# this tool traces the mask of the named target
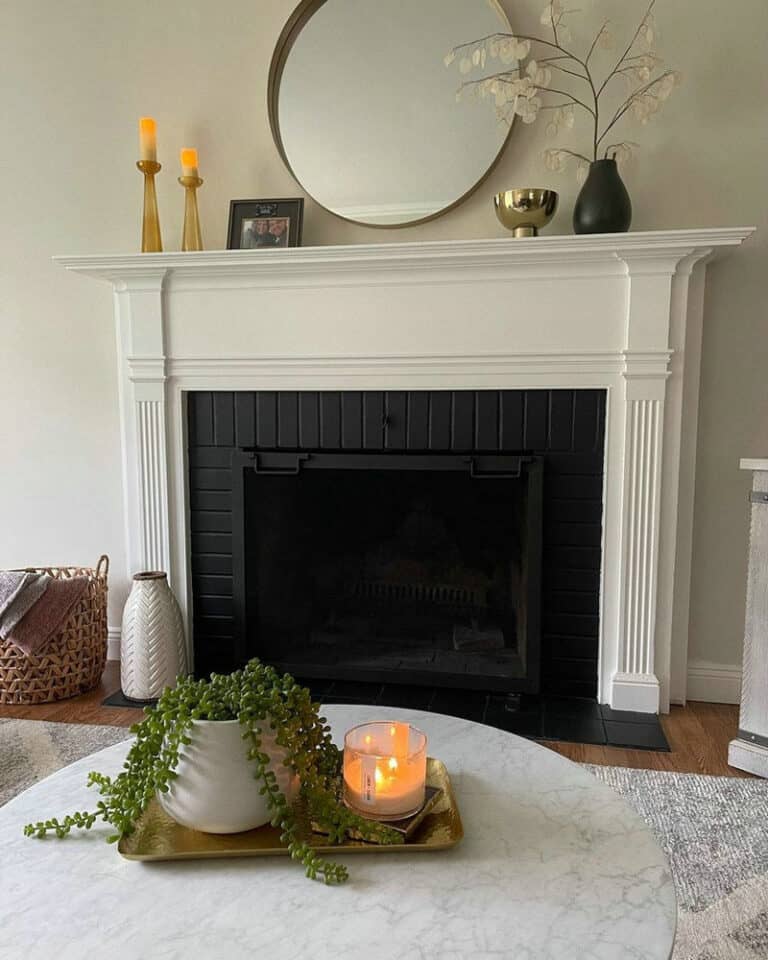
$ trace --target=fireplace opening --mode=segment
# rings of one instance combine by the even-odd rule
[[[245,624],[248,652],[297,676],[537,693],[539,685],[542,495],[542,462],[535,457],[365,454],[271,454],[241,452],[243,517],[241,555],[235,579],[242,579]]]
[[[542,696],[596,697],[599,647],[606,394],[601,390],[347,391],[196,391],[188,394],[189,541],[195,674],[232,671],[256,655],[288,669],[321,696],[376,703],[380,691],[409,705],[456,711],[456,703],[496,696],[508,701],[539,688]]]

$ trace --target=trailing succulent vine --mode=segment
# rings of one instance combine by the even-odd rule
[[[348,877],[347,868],[317,855],[306,839],[306,831],[296,814],[299,806],[328,834],[328,843],[340,843],[351,830],[376,843],[400,843],[401,835],[383,825],[358,817],[337,799],[342,754],[332,742],[329,729],[309,693],[288,674],[282,675],[254,658],[241,670],[227,675],[212,674],[208,680],[180,677],[175,688],[165,690],[155,708],[145,708],[145,718],[130,729],[137,737],[127,756],[123,771],[113,778],[91,771],[87,785],[97,787],[101,798],[92,812],[79,812],[25,826],[26,836],[43,838],[48,832],[64,838],[72,828],[90,829],[98,819],[110,823],[117,831],[106,838],[112,843],[132,833],[136,821],[158,792],[167,792],[176,772],[181,746],[190,744],[193,723],[197,720],[239,720],[254,768],[255,788],[267,798],[272,813],[271,824],[281,829],[281,838],[292,858],[302,863],[308,877],[330,884],[343,883]],[[270,757],[261,750],[261,734],[267,729],[273,730],[277,745],[285,750],[285,764],[296,771],[301,782],[299,800],[290,805],[278,786],[276,774],[269,768]]]

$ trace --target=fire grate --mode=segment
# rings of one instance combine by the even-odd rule
[[[488,606],[487,593],[485,589],[443,584],[419,584],[378,580],[361,580],[353,585],[352,596],[363,600],[386,603],[412,603],[469,608],[484,608]]]

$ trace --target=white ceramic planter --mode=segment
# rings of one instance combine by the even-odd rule
[[[142,700],[157,699],[167,686],[174,687],[178,675],[188,673],[183,624],[179,606],[169,586],[166,574],[160,571],[146,571],[133,576],[133,585],[123,612],[120,658],[121,686],[124,695],[129,699]]]
[[[248,745],[242,738],[242,728],[239,721],[198,721],[194,722],[189,734],[192,743],[181,747],[177,769],[178,777],[172,781],[168,793],[158,793],[159,803],[171,817],[183,826],[209,833],[232,833],[254,829],[268,822],[271,815],[266,799],[259,793],[260,784],[254,777],[254,763],[247,758]],[[272,758],[270,767],[276,775],[281,789],[290,801],[297,795],[299,784],[298,779],[283,763],[285,752],[275,744],[274,735],[262,734],[262,751]]]

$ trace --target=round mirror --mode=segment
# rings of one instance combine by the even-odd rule
[[[271,63],[269,103],[271,127],[279,150],[297,181],[319,204],[345,219],[376,226],[400,226],[429,219],[462,201],[490,171],[509,135],[510,127],[490,110],[479,108],[470,95],[457,101],[457,71],[445,68],[445,57],[454,46],[498,32],[510,32],[510,24],[496,0],[303,0],[284,30]]]

